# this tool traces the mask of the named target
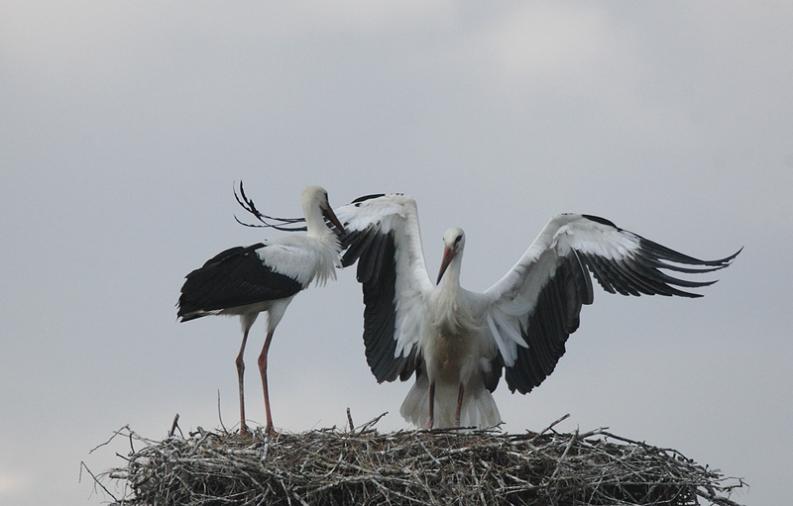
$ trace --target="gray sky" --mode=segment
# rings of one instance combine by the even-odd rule
[[[508,430],[540,429],[566,412],[573,416],[561,429],[608,427],[623,435],[681,449],[686,455],[750,480],[752,489],[737,499],[756,505],[777,505],[788,499],[793,441],[791,303],[793,236],[793,30],[793,4],[785,2],[526,3],[345,1],[328,3],[74,1],[66,3],[0,0],[0,321],[0,504],[99,504],[87,483],[76,483],[81,458],[97,471],[119,462],[111,452],[87,456],[87,451],[124,423],[149,436],[163,435],[177,411],[184,427],[217,426],[216,395],[220,389],[225,423],[233,424],[237,415],[235,357],[240,337],[237,321],[218,317],[177,325],[174,306],[183,275],[225,247],[259,241],[268,234],[235,225],[232,181],[243,179],[261,208],[284,214],[299,213],[299,192],[306,184],[323,184],[337,205],[364,193],[402,191],[417,197],[429,268],[438,269],[443,229],[459,224],[468,235],[462,282],[470,289],[485,289],[511,266],[551,215],[564,211],[589,212],[696,257],[723,257],[745,244],[746,250],[702,299],[625,298],[598,291],[553,376],[529,396],[510,395],[502,383],[496,397]],[[359,422],[389,410],[381,429],[405,427],[397,411],[409,384],[378,385],[364,363],[361,294],[350,270],[337,283],[299,295],[288,310],[271,347],[271,392],[276,426],[293,431],[344,423],[347,405]],[[248,349],[248,412],[261,423],[260,388],[253,365],[264,334],[259,322]]]

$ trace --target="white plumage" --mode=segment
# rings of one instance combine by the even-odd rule
[[[424,263],[415,201],[399,194],[366,197],[336,210],[348,233],[343,265],[358,261],[357,277],[364,290],[364,339],[368,364],[378,381],[405,380],[415,373],[416,379],[401,407],[401,414],[415,425],[435,427],[462,426],[489,427],[502,421],[492,395],[504,370],[508,387],[524,394],[540,384],[552,371],[564,352],[566,338],[578,328],[581,306],[593,302],[590,270],[606,291],[628,295],[653,294],[699,297],[680,288],[705,286],[713,283],[689,281],[666,274],[663,270],[697,274],[725,268],[738,253],[719,260],[707,261],[684,255],[614,225],[610,221],[590,215],[564,214],[552,218],[514,266],[486,292],[472,292],[459,285],[465,237],[461,228],[451,228],[444,235],[444,254],[437,284],[431,282]]]
[[[266,417],[266,432],[273,432],[267,377],[267,359],[269,346],[275,330],[294,296],[313,282],[323,286],[329,279],[335,279],[335,270],[340,250],[338,235],[343,229],[328,202],[327,192],[323,188],[311,186],[305,189],[301,195],[305,219],[274,219],[292,223],[306,221],[305,234],[285,236],[246,247],[235,247],[222,252],[209,260],[201,267],[188,274],[180,294],[178,314],[182,322],[210,315],[239,315],[242,325],[243,339],[235,361],[238,375],[240,406],[240,433],[248,433],[244,403],[243,373],[245,368],[243,358],[249,331],[261,312],[268,312],[267,335],[258,362],[263,388]],[[269,224],[245,195],[241,184],[242,201],[238,196],[238,202],[266,226],[287,230],[295,230]],[[339,230],[334,230],[326,223],[326,219]]]

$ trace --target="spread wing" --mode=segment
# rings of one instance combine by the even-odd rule
[[[378,382],[409,378],[417,366],[419,350],[418,344],[424,320],[425,302],[432,285],[424,263],[415,200],[401,195],[369,195],[334,211],[345,227],[346,235],[343,239],[343,245],[346,249],[341,260],[344,267],[357,263],[357,279],[362,284],[364,305],[364,339],[367,361]]]
[[[739,252],[718,260],[701,260],[675,251],[617,226],[607,220],[589,215],[563,214],[552,219],[509,272],[484,293],[487,330],[495,343],[506,369],[505,379],[511,391],[526,393],[541,383],[552,371],[565,350],[566,339],[579,327],[579,317],[582,305],[593,303],[593,291],[590,272],[607,292],[628,295],[655,295],[697,297],[702,295],[686,290],[708,286],[716,281],[692,281],[672,276],[664,271],[688,274],[701,274],[721,269],[729,265]]]

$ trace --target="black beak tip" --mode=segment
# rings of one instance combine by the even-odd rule
[[[436,285],[440,283],[442,279],[444,274],[452,260],[453,254],[450,250],[444,250],[444,256],[443,256],[438,276],[436,281]]]
[[[346,231],[343,225],[330,207],[322,207],[323,216],[335,226],[340,234],[345,234]]]

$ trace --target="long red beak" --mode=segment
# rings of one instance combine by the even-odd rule
[[[335,214],[332,208],[328,207],[323,209],[323,214],[332,222],[334,226],[338,229],[339,233],[344,234],[345,230],[343,226]]]
[[[444,249],[441,265],[437,279],[436,284],[439,284],[445,272],[455,255],[454,251],[446,246]]]

